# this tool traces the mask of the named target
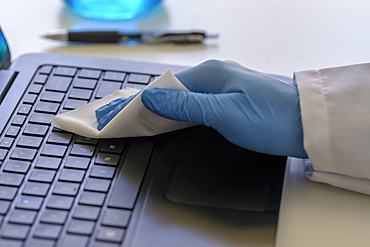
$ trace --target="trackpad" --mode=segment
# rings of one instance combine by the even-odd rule
[[[285,169],[286,157],[267,155],[249,151],[234,145],[224,139],[220,138],[190,136],[184,140],[178,160],[175,166],[165,194],[166,198],[171,201],[177,203],[192,205],[213,207],[261,212],[276,212],[279,208],[282,184]]]

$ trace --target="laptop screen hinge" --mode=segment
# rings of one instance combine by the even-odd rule
[[[18,72],[9,70],[0,70],[0,104],[1,106],[2,102],[10,87],[13,83],[18,74]]]

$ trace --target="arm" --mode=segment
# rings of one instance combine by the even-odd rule
[[[306,158],[308,154],[312,163],[307,163],[306,171],[310,179],[363,193],[370,194],[370,79],[368,75],[370,70],[370,64],[351,66],[313,71],[298,72],[294,75],[298,85],[286,83],[264,74],[246,68],[232,62],[224,62],[212,60],[201,64],[176,75],[190,92],[154,88],[144,90],[142,97],[143,104],[150,110],[157,114],[170,119],[206,125],[215,129],[233,143],[248,149],[264,153],[283,155]],[[303,131],[304,133],[304,148],[303,145]]]
[[[318,70],[306,71],[296,73],[295,78],[297,82],[301,100],[302,118],[305,137],[304,144],[311,161],[306,167],[307,175],[312,180],[331,184],[335,186],[363,193],[370,194],[370,79],[370,64],[361,64],[357,65]]]

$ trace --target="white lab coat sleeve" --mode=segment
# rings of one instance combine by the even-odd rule
[[[295,72],[294,77],[299,89],[304,138],[304,146],[309,158],[305,163],[306,175],[312,180],[329,184],[346,189],[370,195],[370,63],[317,70]]]

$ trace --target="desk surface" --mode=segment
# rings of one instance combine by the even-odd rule
[[[370,28],[369,1],[319,0],[307,0],[295,1],[289,0],[271,1],[230,0],[226,1],[212,0],[165,0],[161,7],[138,19],[126,21],[107,21],[91,20],[75,15],[65,8],[61,0],[39,0],[35,1],[23,0],[12,1],[0,0],[0,23],[4,30],[11,46],[13,57],[30,52],[49,52],[88,55],[184,65],[194,65],[211,58],[234,60],[255,70],[284,75],[291,76],[293,71],[365,62],[370,61]],[[346,191],[329,186],[308,181],[303,174],[303,166],[299,161],[292,159],[287,168],[284,191],[277,232],[276,246],[282,247],[311,246],[367,246],[370,239],[367,231],[370,227],[370,197]],[[63,43],[40,39],[40,35],[54,29],[90,26],[106,28],[147,29],[182,29],[197,28],[219,33],[221,38],[203,45],[181,46],[170,45],[152,46],[120,46],[113,44],[69,46]]]

